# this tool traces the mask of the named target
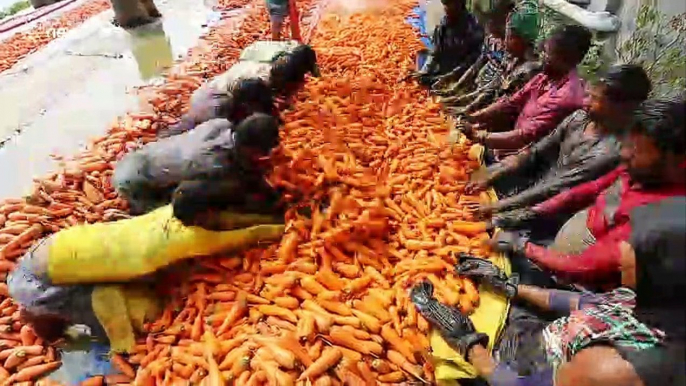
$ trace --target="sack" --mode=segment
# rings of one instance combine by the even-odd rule
[[[262,241],[277,240],[283,235],[284,225],[276,224],[259,225],[237,230],[216,232],[196,227],[186,227],[177,219],[173,217],[171,205],[167,205],[147,214],[130,219],[107,223],[79,225],[59,232],[55,235],[49,251],[48,276],[54,285],[72,284],[126,282],[144,276],[181,260],[245,248]]]

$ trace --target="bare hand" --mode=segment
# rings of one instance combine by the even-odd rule
[[[489,187],[489,182],[487,178],[482,178],[478,179],[475,179],[471,181],[467,184],[465,188],[465,192],[468,194],[474,194],[483,191]]]
[[[477,218],[482,219],[487,219],[491,218],[495,208],[492,204],[481,204],[476,210],[475,214]]]

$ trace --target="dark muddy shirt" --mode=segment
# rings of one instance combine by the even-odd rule
[[[590,135],[584,132],[587,125],[590,121],[587,113],[583,110],[578,110],[570,116],[551,133],[536,143],[521,158],[520,169],[525,169],[542,164],[551,164],[550,168],[528,188],[500,201],[498,207],[504,209],[513,209],[525,207],[538,203],[556,195],[563,190],[599,177],[614,169],[619,164],[619,150],[620,144],[614,136]]]

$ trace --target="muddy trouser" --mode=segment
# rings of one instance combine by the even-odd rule
[[[552,373],[552,367],[548,364],[544,348],[542,332],[549,323],[557,317],[553,315],[546,315],[532,312],[532,308],[518,304],[513,304],[510,308],[504,329],[500,338],[493,351],[493,357],[497,362],[504,363],[511,369],[523,377],[538,373]],[[481,378],[467,380],[460,380],[460,386],[489,386],[488,382]]]
[[[93,310],[91,303],[91,296],[95,287],[91,285],[53,285],[49,277],[47,265],[51,238],[49,237],[37,242],[31,247],[20,261],[8,279],[8,284],[12,297],[34,315],[49,314],[62,316],[74,323],[88,326],[93,336],[102,340],[106,340],[106,335]]]
[[[174,126],[167,130],[174,135],[190,130],[196,126],[212,119],[221,118],[228,118],[232,100],[228,95],[216,93],[207,83],[195,90],[190,99],[190,110],[182,117],[181,121]]]
[[[144,157],[137,157],[136,154],[132,154],[128,157],[135,157],[126,161],[126,164],[122,163],[115,170],[112,180],[113,186],[120,196],[128,201],[130,213],[134,215],[144,214],[169,203],[171,199],[173,188],[165,189],[155,185],[151,182],[152,178],[146,175],[143,171],[147,169],[146,165],[149,161]]]

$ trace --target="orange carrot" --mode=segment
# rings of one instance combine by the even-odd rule
[[[37,378],[55,370],[61,366],[62,362],[49,362],[51,363],[42,364],[31,367],[28,367],[16,373],[16,381],[18,382],[31,381]]]
[[[309,379],[314,379],[319,376],[325,373],[329,369],[333,367],[340,361],[343,356],[340,350],[339,350],[334,347],[325,349],[320,358],[319,358],[299,375],[298,381]]]
[[[113,353],[110,358],[110,360],[114,367],[130,378],[135,378],[136,373],[132,366],[119,354]]]

